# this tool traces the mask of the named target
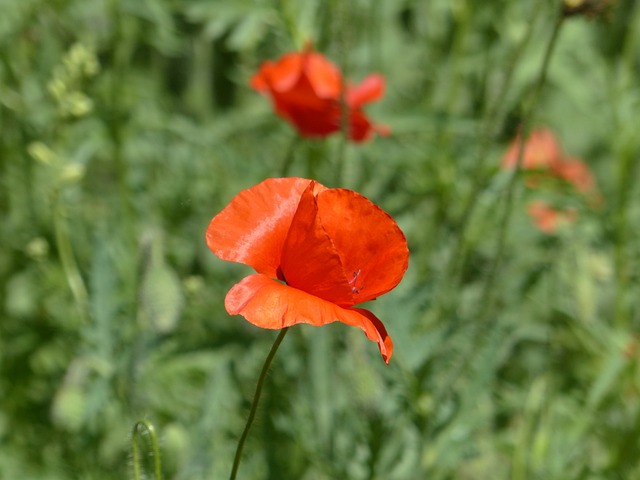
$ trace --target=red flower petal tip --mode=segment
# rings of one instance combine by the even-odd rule
[[[207,245],[219,258],[251,265],[258,273],[244,278],[229,291],[225,300],[225,306],[229,314],[242,316],[261,328],[279,329],[299,323],[320,326],[337,321],[361,328],[369,339],[377,343],[384,360],[388,363],[393,351],[393,344],[381,321],[370,312],[354,306],[378,297],[394,288],[401,280],[407,268],[409,253],[405,237],[394,220],[385,212],[360,194],[346,189],[329,189],[314,181],[298,178],[280,178],[267,180],[238,194],[210,223],[206,233]]]

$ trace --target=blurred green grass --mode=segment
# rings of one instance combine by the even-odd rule
[[[245,479],[640,479],[640,316],[637,297],[640,290],[640,134],[640,7],[635,0],[618,0],[605,18],[570,17],[563,23],[533,122],[553,129],[567,152],[584,160],[594,172],[604,201],[599,209],[580,208],[578,222],[550,237],[535,229],[524,208],[533,195],[517,180],[510,207],[505,200],[510,173],[498,170],[500,159],[522,121],[561,2],[362,0],[352,2],[264,0],[0,0],[0,308],[0,479],[112,479],[130,476],[130,432],[137,419],[149,419],[159,432],[166,478],[185,479],[226,478],[262,361],[276,335],[225,314],[223,296],[247,269],[217,260],[204,245],[204,231],[210,219],[241,189],[282,173],[286,154],[294,155],[289,173],[360,191],[392,214],[407,235],[412,255],[404,283],[371,306],[395,340],[395,353],[388,368],[362,334],[339,323],[321,328],[295,326],[278,353],[239,474]],[[394,134],[362,145],[345,145],[338,136],[323,141],[297,140],[293,130],[271,112],[269,102],[248,88],[247,81],[262,61],[301,47],[308,38],[356,81],[376,70],[388,79],[386,98],[367,109],[374,120],[391,125]],[[499,236],[505,234],[497,271],[492,276]],[[511,210],[507,231],[500,228],[506,206]]]

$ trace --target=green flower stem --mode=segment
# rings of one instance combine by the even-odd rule
[[[348,131],[349,127],[348,122],[348,110],[344,99],[344,95],[341,95],[341,134],[338,140],[335,157],[334,178],[335,184],[338,188],[342,185],[345,168],[346,155],[346,151],[349,132]]]
[[[308,40],[303,37],[297,26],[296,20],[292,11],[292,4],[291,0],[280,0],[279,2],[281,18],[292,41],[296,49],[300,49],[304,47],[304,42]]]
[[[532,18],[528,25],[527,31],[511,56],[505,71],[505,77],[496,97],[490,102],[486,103],[479,137],[480,143],[471,177],[473,182],[472,189],[463,207],[460,219],[460,231],[456,239],[445,277],[447,281],[442,283],[453,282],[453,278],[462,271],[466,258],[467,234],[471,218],[475,212],[475,208],[480,204],[479,199],[489,181],[483,173],[487,166],[487,162],[494,160],[489,154],[491,143],[503,122],[505,99],[510,89],[516,67],[526,48],[532,36],[534,29],[538,24],[541,9],[536,7],[532,13]]]
[[[346,153],[346,149],[349,138],[350,131],[349,116],[349,107],[346,100],[347,84],[346,80],[350,74],[350,67],[349,48],[352,44],[350,22],[350,14],[348,3],[336,0],[332,4],[332,10],[335,16],[335,21],[332,25],[333,33],[333,37],[336,41],[338,65],[342,73],[341,79],[339,105],[340,109],[340,135],[335,156],[334,179],[336,186],[341,186],[345,169]]]
[[[300,141],[301,137],[296,134],[293,138],[288,147],[285,154],[281,169],[281,177],[288,177],[290,169],[293,163],[295,156],[295,152],[296,148]]]
[[[263,386],[266,379],[267,373],[274,357],[281,343],[289,329],[288,327],[281,329],[269,353],[266,358],[259,376],[252,402],[251,408],[245,426],[238,443],[230,476],[230,480],[235,480],[241,459],[243,447],[255,417]]]
[[[615,173],[617,178],[616,195],[613,213],[613,220],[615,241],[614,248],[615,289],[613,318],[616,325],[622,328],[629,328],[629,323],[632,319],[632,313],[629,307],[635,303],[628,298],[631,282],[631,275],[637,262],[634,262],[631,247],[632,243],[630,232],[631,225],[629,211],[633,190],[637,185],[636,179],[640,170],[640,165],[637,159],[637,153],[630,143],[626,142],[617,152],[618,160]],[[637,29],[629,29],[628,36],[623,50],[622,65],[627,72],[633,72],[636,64],[638,39],[640,35]],[[629,25],[636,25],[640,19],[640,5],[636,5],[635,9],[629,15]],[[621,89],[631,88],[631,81],[625,80]],[[640,120],[640,115],[636,114],[636,118]],[[622,124],[617,127],[624,128]]]
[[[156,434],[155,429],[151,423],[145,420],[140,420],[134,425],[132,433],[132,448],[134,480],[142,480],[139,441],[141,433],[140,434],[141,429],[146,431],[149,436],[152,448],[152,453],[154,461],[154,480],[162,480],[161,456]]]
[[[504,208],[499,227],[494,256],[487,275],[482,297],[486,302],[479,318],[483,319],[488,317],[495,301],[495,281],[504,256],[505,246],[517,182],[520,175],[523,160],[525,143],[531,131],[539,98],[543,88],[555,46],[566,17],[561,13],[556,19],[549,42],[546,49],[537,81],[527,104],[524,105],[524,115],[520,134],[516,167],[513,171],[506,189]]]
[[[110,14],[113,24],[113,32],[111,40],[111,58],[112,66],[108,92],[109,102],[109,110],[107,127],[111,143],[111,153],[118,186],[121,212],[123,219],[123,224],[128,231],[132,233],[134,222],[132,218],[134,210],[131,198],[131,193],[127,185],[128,173],[128,166],[124,153],[124,140],[128,108],[127,104],[126,85],[128,86],[127,71],[134,48],[134,41],[130,24],[131,20],[123,13],[122,0],[111,0],[109,4]]]
[[[506,114],[505,107],[505,99],[510,92],[515,71],[530,41],[534,31],[539,22],[543,10],[536,7],[531,11],[531,18],[526,31],[522,38],[510,55],[504,70],[504,78],[494,97],[484,104],[478,133],[479,145],[470,177],[472,181],[471,190],[464,201],[461,213],[458,222],[459,228],[458,233],[453,240],[452,252],[450,256],[434,296],[434,315],[440,315],[456,305],[457,296],[450,287],[460,280],[468,260],[469,244],[469,232],[473,217],[480,202],[479,199],[491,179],[485,174],[487,163],[495,161],[490,154],[490,148],[497,132],[501,127]]]
[[[481,298],[486,302],[480,309],[478,320],[470,326],[470,337],[482,339],[483,328],[487,319],[489,319],[495,303],[496,293],[495,285],[498,271],[503,259],[504,250],[516,186],[522,164],[525,141],[529,134],[534,117],[536,104],[545,82],[550,60],[560,32],[565,17],[561,16],[556,20],[545,54],[538,78],[529,102],[525,107],[525,113],[523,117],[523,126],[520,136],[518,151],[517,164],[507,187],[504,211],[500,223],[500,228],[492,263],[489,268]],[[450,370],[446,384],[454,384],[463,372],[473,357],[472,350],[480,350],[479,342],[469,342],[463,352],[458,356],[459,360]],[[439,402],[440,398],[436,395],[435,402]],[[445,395],[443,390],[440,396]]]

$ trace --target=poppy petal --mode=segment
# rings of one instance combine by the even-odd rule
[[[354,302],[352,290],[345,273],[341,259],[330,237],[324,229],[318,215],[318,207],[314,193],[314,182],[312,182],[303,193],[291,224],[283,249],[281,264],[282,271],[288,285],[341,306],[352,306]]]
[[[256,90],[262,92],[274,91],[278,92],[290,90],[298,81],[302,73],[303,60],[301,54],[297,53],[291,53],[285,55],[276,62],[267,61],[262,64],[259,70],[250,80],[250,86]]]
[[[318,213],[324,229],[331,239],[340,257],[355,297],[354,305],[371,300],[393,289],[401,280],[408,266],[409,251],[405,237],[395,221],[379,207],[360,194],[347,189],[327,189],[317,194]]]
[[[361,110],[353,110],[350,112],[349,129],[349,137],[356,142],[361,142],[370,138],[373,132],[375,132],[382,136],[388,136],[392,130],[387,125],[373,125]]]
[[[587,193],[595,188],[595,180],[588,167],[582,160],[575,158],[568,158],[552,166],[553,173],[562,179],[571,184],[581,193]]]
[[[315,93],[314,88],[310,83],[308,78],[302,76],[292,89],[280,92],[273,92],[272,97],[277,113],[283,117],[291,120],[296,126],[300,122],[299,117],[303,116],[312,118],[316,116],[320,117],[319,122],[326,122],[325,118],[332,110],[335,101],[326,98],[320,97]]]
[[[339,99],[342,86],[342,77],[339,69],[331,62],[321,55],[313,52],[305,52],[304,65],[304,74],[310,83],[317,96],[322,98],[335,100]]]
[[[552,207],[545,202],[540,200],[529,203],[527,211],[535,224],[542,232],[549,234],[553,233],[561,226],[573,223],[577,218],[577,212],[573,209],[559,209]]]
[[[347,104],[352,108],[357,108],[365,104],[377,100],[383,96],[385,87],[385,79],[380,75],[375,74],[367,76],[360,84],[348,89],[346,97],[347,97]]]
[[[281,100],[276,108],[279,115],[288,120],[294,125],[302,136],[309,137],[323,137],[340,130],[339,121],[335,121],[334,108],[332,105],[316,105],[312,107],[308,106],[292,105],[285,105]]]
[[[253,89],[259,92],[267,92],[269,89],[269,77],[268,73],[273,67],[273,62],[264,62],[260,67],[258,71],[250,78],[249,84]]]
[[[525,142],[522,154],[521,168],[525,170],[532,169],[548,169],[562,160],[563,155],[560,146],[553,133],[548,129],[542,128],[533,131],[529,137]],[[502,168],[515,168],[517,164],[520,148],[520,136],[518,136],[510,145],[502,160]]]
[[[353,324],[353,326],[357,326],[362,329],[370,340],[377,342],[381,354],[386,364],[388,364],[393,351],[393,343],[382,322],[371,312],[367,310],[359,308],[355,308],[348,311],[360,313],[365,319],[356,317],[349,317],[349,319],[355,319],[358,321],[358,325]],[[342,323],[347,323],[344,319]]]
[[[241,315],[252,324],[262,328],[279,329],[300,323],[322,326],[336,321],[361,328],[370,340],[377,342],[380,351],[387,364],[394,348],[392,342],[380,320],[375,317],[372,313],[362,309],[346,309],[334,304],[260,274],[255,274],[244,278],[229,291],[225,299],[226,310],[231,315]]]
[[[259,184],[241,192],[217,215],[211,221],[206,232],[206,241],[208,246],[216,256],[222,259],[247,264],[257,271],[276,278],[284,242],[302,193],[310,184],[310,180],[299,178],[278,178],[265,180]],[[316,189],[326,188],[316,183]]]

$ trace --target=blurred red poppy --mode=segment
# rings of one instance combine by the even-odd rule
[[[247,264],[258,272],[244,278],[229,291],[225,300],[226,311],[232,315],[240,314],[250,322],[262,328],[279,329],[300,323],[320,326],[336,321],[361,328],[370,340],[377,342],[383,358],[387,364],[393,349],[392,342],[380,320],[370,312],[353,306],[373,299],[393,289],[401,280],[408,266],[408,249],[405,237],[393,219],[377,206],[358,193],[344,189],[329,189],[314,181],[300,178],[276,178],[267,180],[238,194],[209,224],[206,234],[207,245],[220,259]]]
[[[540,200],[531,202],[528,206],[527,210],[533,221],[538,228],[545,233],[550,234],[556,232],[560,226],[573,223],[577,218],[577,212],[573,209],[560,209],[552,207],[545,202]]]
[[[364,114],[362,110],[363,105],[378,100],[384,93],[385,81],[381,75],[374,74],[367,77],[355,87],[345,83],[338,67],[308,46],[303,52],[288,53],[275,62],[264,62],[257,73],[251,78],[250,84],[252,88],[271,97],[276,113],[294,126],[303,137],[323,137],[341,130],[342,114],[341,102],[345,104],[349,138],[357,143],[367,139],[375,132],[381,135],[389,135],[390,129],[385,126],[372,124]],[[345,87],[344,99],[340,98]]]
[[[563,191],[568,185],[593,207],[600,204],[602,200],[597,188],[596,181],[587,164],[581,160],[576,158],[565,156],[554,134],[548,128],[534,129],[524,143],[522,154],[521,168],[526,174],[526,186],[537,189],[544,187],[548,190]],[[565,209],[552,207],[543,201],[532,201],[526,209],[537,227],[542,231],[549,234],[554,233],[560,226],[574,223],[577,219],[578,215],[576,210],[572,208]],[[516,137],[512,142],[503,156],[501,164],[503,168],[513,168],[517,165],[517,161],[520,148],[520,137]]]
[[[562,152],[559,144],[554,135],[549,129],[542,128],[531,131],[532,132],[525,142],[522,157],[521,169],[526,170],[542,170],[550,168],[554,165],[562,161]],[[516,166],[520,147],[520,138],[518,135],[511,143],[502,160],[502,168],[513,168]]]
[[[555,136],[549,129],[541,128],[532,131],[524,145],[521,167],[524,171],[534,170],[533,175],[530,171],[527,184],[531,188],[537,188],[545,177],[558,179],[570,184],[581,194],[596,193],[596,182],[587,164],[579,159],[565,156]],[[516,167],[521,138],[516,137],[510,145],[502,159],[502,168],[512,168]]]

